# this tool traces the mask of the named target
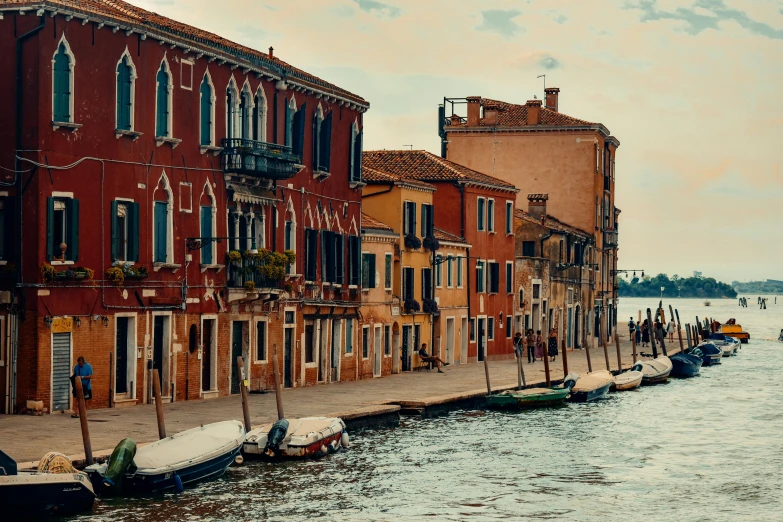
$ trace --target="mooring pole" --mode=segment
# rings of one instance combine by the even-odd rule
[[[483,361],[484,365],[485,374],[486,382],[488,392],[488,396],[492,394],[490,379],[489,369],[488,362],[488,358],[486,353],[484,353]]]
[[[278,366],[278,361],[277,344],[274,342],[273,349],[273,372],[275,387],[276,402],[278,415],[278,420],[281,420],[285,418],[283,407],[280,372]]]
[[[676,311],[677,325],[677,330],[681,353],[684,352],[684,347],[682,334],[681,325],[680,323],[678,311]]]
[[[524,375],[523,367],[520,356],[517,357],[518,377],[518,389],[520,390],[525,386],[526,386]]]
[[[602,314],[601,325],[605,327],[602,328],[601,337],[602,344],[605,357],[606,367],[607,371],[611,371],[609,361],[607,344],[608,330],[608,318],[606,314]],[[604,324],[604,319],[606,319],[606,324]]]
[[[94,464],[88,424],[86,403],[84,397],[84,393],[80,376],[74,376],[74,387],[76,394],[77,406],[79,413],[80,424],[85,454],[85,460],[88,465]]]
[[[619,332],[615,331],[615,336],[614,334],[615,339],[616,349],[617,354],[618,370],[620,372],[622,372],[622,367],[621,352],[620,347]]]
[[[568,363],[567,356],[566,343],[565,338],[561,340],[562,355],[564,378],[568,375]]]
[[[249,409],[249,402],[247,386],[247,381],[244,377],[244,364],[242,356],[238,356],[236,361],[237,369],[237,373],[240,378],[240,389],[244,423],[246,432],[251,431],[251,425]]]
[[[653,354],[653,358],[657,358],[658,354],[655,339],[655,335],[653,323],[652,318],[651,309],[649,308],[647,309],[648,329],[650,334],[650,338]]]
[[[585,352],[588,368],[588,372],[592,372],[592,367],[590,353],[590,349],[589,344],[587,340],[587,333],[585,333],[584,344]]]
[[[631,334],[632,349],[633,361],[634,365],[636,364],[637,360],[637,347],[635,338],[635,336],[636,338],[635,331]]]
[[[688,324],[686,324],[686,331],[688,347],[690,349],[692,348],[691,337],[690,325]]]
[[[152,370],[153,387],[153,391],[155,403],[157,422],[159,434],[159,439],[166,439],[166,432],[161,392],[161,385],[157,368]]]

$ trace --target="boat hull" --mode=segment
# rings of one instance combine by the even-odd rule
[[[301,433],[289,431],[274,457],[270,457],[265,454],[268,430],[272,426],[263,426],[249,432],[242,446],[242,451],[245,456],[251,458],[260,458],[268,460],[316,458],[338,451],[342,446],[342,438],[346,430],[344,422],[338,418],[304,418],[300,419],[290,419],[289,426],[299,421],[319,422],[323,425],[315,427],[314,431],[305,430]]]
[[[544,389],[539,393],[529,393],[531,390],[522,390],[528,393],[516,392],[510,392],[499,394],[486,396],[487,407],[491,409],[501,409],[505,410],[514,409],[529,409],[562,405],[569,394],[570,390],[566,388],[558,389],[555,388],[551,389]]]
[[[711,366],[718,365],[722,363],[722,352],[721,354],[705,355],[702,356],[703,366]]]
[[[591,390],[581,391],[572,391],[569,400],[573,402],[589,402],[601,399],[607,395],[612,384],[612,381],[610,381],[603,386]]]
[[[687,354],[678,354],[670,357],[672,365],[671,377],[687,378],[699,375],[701,366],[703,362],[701,358]]]
[[[234,461],[241,448],[238,447],[230,452],[198,464],[162,473],[147,474],[139,471],[134,475],[124,477],[124,491],[131,494],[157,493],[179,489],[175,475],[179,477],[182,486],[189,486],[201,481],[209,480],[221,476]]]
[[[634,389],[639,387],[642,383],[643,375],[641,371],[631,371],[623,373],[614,377],[614,387],[616,391],[625,391]]]
[[[88,478],[82,474],[53,474],[21,473],[17,475],[0,476],[0,504],[4,518],[29,520],[34,517],[50,515],[69,515],[91,510],[96,496],[93,488]]]
[[[652,385],[665,383],[669,379],[673,366],[668,357],[661,356],[655,359],[642,361],[643,373],[642,385]]]

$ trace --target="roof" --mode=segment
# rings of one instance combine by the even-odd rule
[[[507,182],[460,165],[423,150],[380,150],[378,151],[365,151],[362,156],[363,174],[368,171],[372,177],[375,172],[406,179],[414,179],[419,181],[430,182],[450,181],[468,183],[472,182],[493,187],[502,190],[518,191],[515,186]]]
[[[531,223],[565,233],[592,238],[593,234],[563,222],[549,215],[545,215],[543,221],[539,218],[534,217],[527,212],[521,209],[515,209],[515,217]]]
[[[470,97],[468,99],[479,99],[486,112],[487,108],[494,108],[498,111],[497,120],[497,124],[491,126],[507,126],[511,127],[524,126],[528,125],[527,121],[528,105],[523,105],[513,104],[501,101],[477,97]],[[539,108],[539,125],[544,126],[589,126],[598,124],[570,116],[557,111],[541,106]],[[486,126],[485,118],[480,118],[479,122],[479,126]],[[467,123],[463,123],[462,126],[467,126]]]
[[[433,191],[437,189],[435,186],[415,179],[404,177],[398,174],[394,174],[385,172],[368,167],[364,162],[362,165],[362,181],[372,184],[373,183],[394,183],[403,182],[415,186]]]
[[[434,236],[436,240],[452,243],[456,243],[468,245],[465,239],[434,227]]]
[[[45,9],[52,13],[56,11],[74,15],[78,18],[87,19],[99,18],[108,22],[115,22],[124,28],[152,33],[165,38],[169,41],[197,51],[207,51],[226,58],[240,65],[245,65],[266,71],[276,77],[334,96],[343,98],[368,109],[369,103],[361,97],[293,66],[275,57],[229,40],[217,35],[140,8],[121,0],[0,0],[0,9],[28,10]]]
[[[363,212],[362,211],[361,220],[361,228],[364,229],[382,230],[388,232],[393,232],[393,229],[389,226],[374,218]]]

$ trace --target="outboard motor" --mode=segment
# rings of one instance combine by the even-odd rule
[[[285,419],[280,419],[274,423],[267,435],[267,443],[264,450],[265,455],[270,458],[276,458],[278,455],[280,445],[285,438],[289,427],[289,422]]]
[[[564,389],[565,388],[572,389],[576,384],[577,380],[579,379],[579,375],[575,373],[569,373],[565,378],[563,382]]]
[[[129,438],[124,438],[114,449],[107,463],[107,467],[102,479],[101,488],[103,494],[110,494],[121,491],[122,486],[122,479],[134,460],[137,448],[135,441]]]
[[[631,371],[637,371],[642,372],[643,370],[643,364],[640,362],[638,362],[632,366]]]

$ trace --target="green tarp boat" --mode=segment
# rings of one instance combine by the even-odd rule
[[[489,395],[485,397],[486,401],[488,407],[494,409],[521,409],[554,406],[562,404],[569,395],[576,381],[575,377],[569,374],[563,385],[548,388],[542,387],[531,388],[520,390],[510,390],[497,394]]]

